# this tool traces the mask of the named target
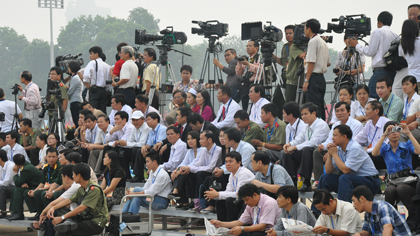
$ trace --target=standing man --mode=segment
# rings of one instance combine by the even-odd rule
[[[62,81],[63,76],[63,72],[61,68],[56,66],[57,67],[52,67],[50,70],[50,75],[49,73],[52,82],[54,82],[54,89],[59,89],[61,94],[61,97],[56,96],[59,94],[55,94],[51,93],[50,96],[49,101],[54,104],[54,109],[59,109],[59,103],[63,102],[62,103],[62,111],[57,111],[60,112],[60,117],[64,117],[64,114],[67,108],[68,103],[69,99],[67,91],[67,89]],[[51,110],[48,111],[49,120],[49,124],[51,124],[54,112]]]
[[[42,124],[42,119],[38,116],[41,111],[41,97],[38,85],[32,82],[32,74],[28,71],[23,71],[20,76],[20,82],[26,85],[26,90],[23,90],[22,86],[18,85],[19,88],[22,95],[19,96],[18,99],[24,102],[25,117],[32,120],[32,124],[34,128],[40,129]]]
[[[39,164],[39,150],[40,150],[36,145],[36,140],[39,135],[41,135],[41,131],[39,129],[32,127],[32,122],[29,118],[25,118],[20,121],[19,135],[20,133],[21,135],[21,144],[24,148],[28,155],[32,164],[35,166]]]
[[[318,20],[314,19],[310,19],[306,21],[304,30],[306,38],[309,38],[308,47],[306,57],[306,77],[305,82],[303,85],[303,91],[306,92],[306,101],[310,101],[317,105],[318,109],[317,113],[317,117],[322,117],[320,118],[325,121],[324,99],[326,88],[326,84],[325,79],[323,74],[327,72],[327,67],[330,66],[330,60],[328,47],[323,39],[318,35],[320,28],[320,24]]]
[[[0,104],[1,102],[0,111],[2,113],[4,113],[4,117],[5,121],[1,122],[0,121],[0,126],[1,132],[8,132],[15,129],[17,127],[12,127],[13,120],[13,116],[15,112],[15,102],[9,100],[5,100],[5,95],[4,91],[1,87],[0,90]],[[18,105],[17,104],[17,109],[16,111],[18,115],[18,118],[16,118],[15,122],[19,122],[23,117],[23,115]]]
[[[90,57],[89,55],[91,61],[89,62],[84,71],[83,77],[83,81],[86,87],[89,91],[89,101],[91,105],[95,108],[99,109],[106,114],[106,106],[107,102],[106,89],[106,81],[111,79],[110,72],[110,66],[102,60],[103,53],[102,48],[98,46],[94,46],[89,49]]]
[[[385,60],[383,56],[388,50],[390,46],[392,41],[396,39],[399,36],[397,34],[391,31],[390,27],[392,23],[393,18],[392,14],[386,11],[383,11],[378,15],[377,20],[377,29],[372,32],[370,36],[369,45],[367,46],[363,46],[354,38],[349,38],[349,43],[351,47],[355,47],[357,51],[367,56],[372,57],[372,64],[373,74],[369,81],[369,96],[372,98],[379,99],[379,98],[376,92],[376,83],[379,78],[385,76],[389,78],[393,81],[396,73],[395,71],[391,71],[386,69],[386,64]]]
[[[223,103],[219,110],[215,120],[211,123],[214,125],[219,129],[223,128],[224,127],[234,127],[235,125],[234,119],[234,115],[239,109],[240,111],[240,106],[231,98],[232,92],[231,88],[229,86],[225,85],[220,87],[217,94],[217,98],[219,102]],[[248,102],[248,97],[247,99],[247,104]]]
[[[235,58],[236,58],[236,52],[234,49],[230,48],[231,49],[226,49],[225,52],[224,57],[227,64],[228,62],[228,67],[224,66],[215,58],[213,60],[213,64],[220,68],[226,75],[227,73],[226,82],[224,85],[231,87],[232,91],[232,98],[238,103],[240,102],[241,98],[241,78],[238,74],[237,76],[235,69],[238,63]]]
[[[113,78],[112,86],[117,88],[116,93],[120,93],[125,95],[125,103],[132,108],[134,108],[135,96],[136,96],[135,89],[137,82],[138,72],[138,68],[133,59],[134,49],[130,46],[123,46],[121,49],[121,59],[125,61],[125,62],[122,66],[120,74],[120,79],[117,83]]]
[[[159,109],[158,94],[161,78],[161,73],[160,73],[158,65],[156,63],[157,58],[156,51],[152,48],[146,48],[144,49],[143,60],[145,64],[145,67],[143,71],[142,82],[143,85],[141,91],[147,96],[149,96],[150,88],[153,86],[151,85],[156,86],[155,95],[154,93],[153,98],[151,102],[150,100],[150,104],[157,109]]]
[[[262,128],[264,128],[266,124],[262,121],[261,116],[261,110],[264,105],[270,103],[265,97],[265,95],[264,88],[260,85],[259,85],[253,84],[255,85],[251,85],[251,87],[249,91],[249,97],[252,103],[252,105],[250,113],[250,121],[252,121],[256,123]]]
[[[252,139],[263,140],[264,133],[262,129],[258,124],[253,122],[249,120],[249,116],[247,112],[243,110],[240,110],[235,113],[234,118],[238,129],[242,131],[242,140],[247,143],[252,144]]]

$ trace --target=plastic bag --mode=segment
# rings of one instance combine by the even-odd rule
[[[206,229],[206,235],[209,236],[223,236],[227,235],[230,230],[228,228],[222,227],[217,228],[212,224],[211,224],[207,218],[204,218],[204,221]]]
[[[313,235],[317,235],[312,232],[313,228],[313,227],[301,221],[290,219],[282,218],[284,228],[293,236],[299,236],[308,235],[306,236]]]

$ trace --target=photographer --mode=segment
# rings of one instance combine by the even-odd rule
[[[80,109],[80,106],[83,101],[82,95],[83,87],[83,83],[79,77],[77,73],[80,69],[80,65],[77,61],[72,61],[68,63],[68,68],[70,75],[71,78],[67,93],[69,98],[70,108],[71,113],[73,122],[75,125],[77,129],[78,126],[78,121]]]
[[[160,87],[161,79],[161,73],[160,73],[158,65],[156,63],[157,58],[156,51],[152,48],[144,48],[143,58],[145,65],[143,72],[142,78],[142,82],[143,86],[141,90],[142,92],[148,96],[152,85],[156,85],[156,89],[151,102],[150,100],[150,103],[154,108],[159,109],[158,98],[158,92]]]
[[[23,71],[20,76],[20,82],[26,85],[26,90],[23,90],[22,86],[18,85],[20,91],[23,95],[19,95],[18,99],[24,101],[25,118],[32,120],[32,126],[37,129],[41,128],[42,120],[38,116],[41,111],[41,98],[40,91],[38,86],[32,82],[32,74],[28,71]]]
[[[135,89],[137,82],[138,72],[138,68],[133,59],[134,49],[130,46],[123,46],[121,49],[121,59],[125,61],[125,62],[122,66],[120,74],[120,79],[117,83],[113,78],[112,86],[117,88],[116,93],[120,93],[125,95],[125,103],[132,108],[134,108],[134,102],[136,94]]]
[[[89,49],[90,57],[91,61],[87,65],[84,71],[83,76],[83,81],[86,87],[89,91],[89,101],[91,105],[95,108],[99,109],[106,114],[106,109],[107,99],[105,85],[106,87],[106,81],[110,79],[110,66],[103,61],[102,57],[103,53],[102,48],[95,46]]]
[[[305,82],[303,85],[303,91],[306,92],[306,102],[313,102],[318,108],[317,113],[317,117],[321,117],[325,121],[324,99],[326,88],[326,82],[323,74],[327,72],[327,67],[330,66],[330,60],[328,47],[323,39],[318,35],[320,28],[320,24],[318,20],[314,19],[310,19],[306,21],[304,30],[306,38],[309,38],[308,47],[306,57],[306,77]]]
[[[49,102],[54,104],[54,110],[58,109],[58,105],[61,101],[62,103],[62,111],[58,111],[62,114],[66,111],[68,103],[68,97],[67,90],[62,81],[63,72],[60,67],[52,67],[50,70],[50,77],[51,81],[55,84],[52,90],[56,90],[53,92],[50,91],[50,98]],[[50,125],[53,117],[53,110],[49,109],[48,111],[49,119],[49,123]]]
[[[213,60],[213,64],[220,68],[223,72],[227,74],[226,81],[227,82],[223,85],[229,85],[232,89],[232,99],[239,103],[241,98],[241,79],[239,75],[237,75],[235,69],[238,63],[236,59],[236,51],[231,48],[226,50],[224,55],[225,61],[228,63],[228,67],[224,66],[215,58]]]
[[[0,89],[0,113],[4,113],[4,120],[2,123],[0,120],[0,128],[1,132],[8,132],[12,130],[16,127],[12,127],[13,119],[13,115],[15,112],[15,105],[17,109],[16,112],[18,115],[18,120],[15,121],[17,122],[23,118],[23,115],[18,105],[16,106],[15,102],[7,100],[5,100],[5,95],[4,91],[1,87]]]

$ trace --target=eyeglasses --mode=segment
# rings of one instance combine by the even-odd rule
[[[417,17],[419,15],[415,13],[413,14],[408,14],[408,17]]]
[[[49,140],[53,140],[54,139],[55,140],[57,138],[51,137],[47,139]]]
[[[181,99],[183,97],[181,96],[176,96],[178,97],[174,97],[174,99]]]

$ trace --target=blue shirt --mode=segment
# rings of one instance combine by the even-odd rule
[[[340,158],[345,164],[349,168],[352,170],[350,173],[358,176],[373,176],[379,173],[378,172],[375,167],[372,160],[368,154],[360,144],[355,141],[350,140],[344,152],[341,147],[337,147],[338,151],[337,151]],[[334,169],[338,169],[333,157],[332,162]]]
[[[398,236],[402,236],[407,235],[411,236],[412,234],[406,222],[398,211],[391,205],[387,202],[383,201],[374,200],[372,204],[372,209],[371,213],[365,212],[363,230],[373,234],[373,236],[378,236],[382,235],[383,226],[390,223],[393,227],[392,235]]]
[[[166,138],[166,129],[168,128],[160,124],[158,124],[155,128],[149,132],[149,135],[146,144],[150,146],[154,146],[156,143],[160,142]]]
[[[399,146],[397,148],[395,154],[392,150],[392,148],[390,144],[383,143],[380,150],[381,156],[383,156],[386,164],[388,173],[391,174],[410,168],[412,171],[412,155],[414,152],[414,147],[410,139],[409,141],[405,142],[399,142]]]

